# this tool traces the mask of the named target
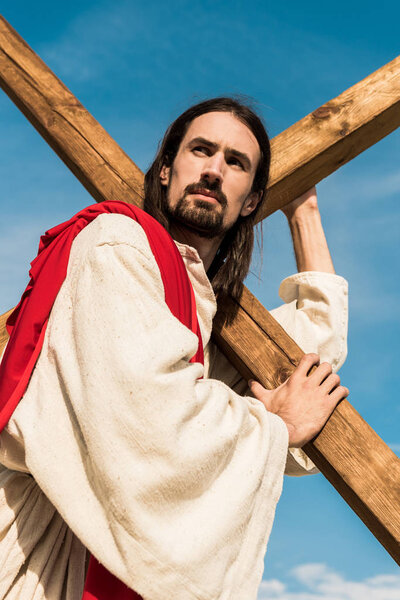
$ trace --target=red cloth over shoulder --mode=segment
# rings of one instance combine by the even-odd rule
[[[29,274],[31,279],[18,305],[7,320],[7,329],[10,336],[0,367],[0,432],[4,429],[25,391],[41,349],[49,316],[59,290],[66,276],[72,242],[82,229],[101,214],[116,213],[130,217],[140,224],[146,235],[159,268],[164,287],[166,303],[174,316],[198,336],[199,342],[197,353],[190,361],[204,362],[202,344],[193,291],[183,261],[173,240],[166,230],[154,219],[138,207],[120,201],[106,201],[86,208],[67,221],[49,230],[41,237],[37,257],[33,260]],[[133,600],[141,598],[112,575],[92,557],[85,586],[83,600]]]

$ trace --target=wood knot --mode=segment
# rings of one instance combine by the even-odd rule
[[[340,128],[339,134],[340,136],[345,137],[349,132],[349,123],[345,122],[344,121],[341,125],[341,130]]]
[[[340,111],[340,107],[336,105],[328,104],[324,104],[326,105],[321,106],[311,113],[314,118],[319,119],[324,119],[329,118],[332,114],[336,114]]]

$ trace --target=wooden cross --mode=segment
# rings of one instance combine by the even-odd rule
[[[5,20],[0,16],[0,85],[44,138],[96,200],[115,199],[140,205],[143,197],[143,173]],[[267,204],[259,214],[259,221],[277,210],[391,132],[400,125],[400,56],[336,98],[317,109],[272,140],[272,162]],[[348,401],[344,400],[338,405],[320,434],[303,449],[396,561],[400,565],[400,460],[361,417]],[[213,329],[214,340],[244,377],[257,379],[269,390],[280,384],[293,372],[303,353],[248,289],[244,288],[240,301],[229,299],[219,306]],[[4,325],[10,311],[0,317],[0,350],[5,346],[7,336]]]

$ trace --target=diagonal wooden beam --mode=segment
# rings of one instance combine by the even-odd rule
[[[309,189],[333,172],[400,126],[400,56],[399,56],[338,96],[317,109],[287,129],[272,140],[272,162],[267,202],[257,216],[261,220]]]
[[[97,201],[116,199],[137,203],[141,202],[143,176],[138,168],[68,90],[7,23],[0,17],[0,85],[64,161]],[[305,448],[307,453],[384,546],[396,561],[400,563],[400,462],[397,458],[347,401],[343,401],[335,411],[319,436]],[[245,377],[256,377],[267,387],[273,387],[280,383],[293,371],[303,353],[245,287],[241,299],[238,303],[229,298],[220,306],[215,320],[214,339]],[[297,167],[288,174],[282,162],[282,179],[275,174],[272,184],[282,180],[283,189],[300,174],[309,170],[310,160],[302,162],[301,150],[297,149],[299,155]],[[358,153],[358,148],[351,150],[355,138],[361,142],[363,127],[360,123],[357,128],[349,128],[347,135],[340,135],[344,140],[354,136],[346,151],[347,161]],[[378,106],[374,123],[378,131],[368,137],[370,143],[388,133],[391,125],[382,130]],[[324,176],[337,168],[337,154],[325,152],[323,162],[328,164],[324,171]],[[285,132],[274,139],[274,152],[279,153],[279,139],[285,139]],[[302,137],[308,140],[309,121],[305,117]],[[322,120],[319,129],[312,129],[312,135],[317,136],[327,121]],[[0,338],[0,346],[4,345],[7,338],[4,332]],[[314,159],[318,162],[319,150],[314,148]],[[381,112],[388,111],[387,103],[382,103]],[[386,66],[379,70],[385,80]],[[291,147],[288,138],[282,147]],[[5,321],[5,314],[0,320],[0,328]],[[281,205],[292,199],[287,195]],[[297,195],[301,191],[293,189],[292,194]],[[355,95],[353,101],[355,107],[358,99]]]

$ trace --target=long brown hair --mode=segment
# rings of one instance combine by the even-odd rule
[[[260,158],[254,178],[252,192],[259,192],[261,198],[257,207],[250,216],[239,217],[235,224],[227,233],[208,272],[215,294],[230,294],[236,297],[240,294],[242,283],[249,270],[254,242],[254,226],[257,213],[261,205],[265,200],[265,192],[269,174],[270,158],[270,142],[261,118],[246,104],[234,98],[228,97],[218,97],[198,103],[185,111],[169,126],[161,143],[157,154],[152,164],[145,175],[144,190],[145,194],[144,209],[163,225],[166,229],[170,230],[169,217],[165,209],[166,203],[166,188],[161,185],[160,173],[163,166],[172,166],[182,140],[190,124],[196,117],[209,112],[227,112],[231,113],[251,130],[258,142],[260,150]]]

